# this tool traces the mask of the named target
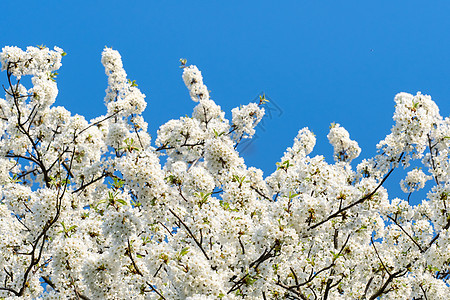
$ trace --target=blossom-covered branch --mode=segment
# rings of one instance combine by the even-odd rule
[[[362,150],[341,124],[331,124],[328,138],[334,150],[334,163],[329,163],[322,155],[312,155],[317,137],[307,128],[301,129],[276,165],[276,171],[265,176],[261,170],[248,166],[236,148],[243,140],[252,138],[264,116],[265,96],[257,103],[246,103],[232,109],[230,121],[212,98],[199,69],[182,59],[182,77],[194,106],[192,114],[163,124],[152,142],[142,114],[147,104],[135,80],[128,79],[119,52],[105,47],[101,58],[108,80],[105,98],[106,114],[89,121],[54,104],[58,94],[56,79],[65,51],[40,47],[4,47],[0,54],[1,67],[6,74],[3,84],[5,94],[0,103],[0,298],[47,299],[280,299],[447,299],[449,294],[450,262],[450,211],[450,118],[441,117],[436,103],[427,95],[401,93],[395,96],[394,124],[390,133],[377,144],[378,154],[355,163]],[[402,177],[398,183],[402,194],[387,189],[387,183],[394,184],[393,172]],[[31,77],[31,86],[25,87],[23,77]]]

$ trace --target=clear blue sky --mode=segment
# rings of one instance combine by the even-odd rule
[[[377,142],[388,134],[391,127],[395,93],[402,92],[430,94],[440,107],[442,116],[450,115],[450,1],[278,1],[136,1],[66,1],[4,0],[0,5],[3,12],[0,22],[1,45],[16,45],[22,47],[33,45],[61,46],[68,54],[64,59],[58,80],[60,92],[57,104],[65,106],[74,113],[84,114],[88,120],[105,112],[103,101],[107,80],[100,62],[101,52],[105,45],[120,51],[129,77],[135,80],[146,95],[149,104],[144,114],[154,139],[158,127],[169,119],[191,114],[194,106],[182,81],[178,58],[187,58],[189,64],[196,64],[202,72],[212,97],[225,111],[228,118],[232,108],[250,102],[263,90],[282,111],[281,117],[276,113],[265,119],[264,128],[259,128],[257,139],[243,152],[247,164],[261,168],[266,175],[274,170],[275,164],[292,141],[299,129],[307,126],[317,135],[318,143],[313,154],[323,154],[332,162],[332,149],[326,138],[330,122],[337,122],[346,128],[363,149],[361,158],[373,156]]]

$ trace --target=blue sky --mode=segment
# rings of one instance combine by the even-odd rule
[[[256,140],[242,153],[248,165],[259,167],[267,175],[275,169],[275,164],[292,141],[299,129],[308,126],[317,136],[318,142],[314,154],[324,154],[332,162],[332,149],[326,138],[330,122],[337,122],[346,128],[363,149],[361,158],[373,156],[377,142],[388,134],[391,127],[395,93],[402,92],[430,94],[437,103],[443,116],[450,115],[450,1],[279,1],[150,1],[35,1],[29,0],[15,1],[7,0],[1,2],[0,36],[1,46],[14,45],[22,47],[33,45],[61,46],[68,54],[64,59],[58,80],[60,93],[56,104],[65,106],[74,113],[85,115],[88,120],[106,112],[103,103],[107,79],[100,61],[102,48],[109,46],[120,51],[129,78],[135,79],[142,91],[147,95],[148,107],[144,114],[154,141],[157,128],[167,120],[190,114],[194,106],[182,81],[179,59],[185,58],[201,70],[212,97],[231,118],[231,108],[250,102],[263,90],[271,100],[276,111],[264,120],[264,126],[259,128]]]

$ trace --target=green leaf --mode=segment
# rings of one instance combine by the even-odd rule
[[[139,151],[139,148],[134,146],[134,139],[130,138],[126,138],[124,141],[126,147],[120,147],[119,150],[123,150],[127,151],[131,153],[134,149],[135,150]]]
[[[17,174],[14,174],[12,178],[10,176],[9,181],[10,179],[11,183],[16,183],[23,182],[19,179],[18,178],[17,180],[18,176]]]
[[[134,207],[138,207],[142,205],[142,203],[141,203],[136,200],[132,199],[131,202],[131,203]]]
[[[189,248],[187,247],[186,247],[182,249],[180,253],[180,256],[184,256],[185,255],[189,252]]]
[[[125,181],[119,178],[115,177],[114,176],[112,185],[114,189],[118,189],[122,188],[125,182]]]
[[[277,171],[279,169],[282,169],[287,170],[287,169],[290,165],[290,164],[289,160],[287,160],[281,163],[276,163],[277,167]]]
[[[262,105],[269,102],[270,101],[266,99],[265,94],[264,92],[263,94],[259,96],[259,104],[257,105]]]
[[[128,79],[128,83],[132,86],[130,87],[136,87],[139,85],[136,84],[136,80],[130,81],[132,80]]]
[[[125,200],[121,199],[116,199],[117,202],[123,205],[127,205],[127,202]]]
[[[107,199],[103,199],[101,200],[96,204],[95,208],[96,208],[101,204],[108,202],[108,200]]]
[[[291,194],[291,192],[289,192],[289,200],[290,200],[299,195],[298,193],[294,194]]]
[[[187,59],[183,58],[180,58],[179,62],[180,60],[180,68],[184,68],[186,67]]]

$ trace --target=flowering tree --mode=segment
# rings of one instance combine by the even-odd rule
[[[141,115],[146,106],[145,97],[134,82],[127,79],[119,53],[106,47],[101,58],[109,81],[105,99],[107,113],[89,122],[61,107],[53,106],[58,92],[55,77],[64,53],[62,49],[5,47],[0,55],[2,69],[6,71],[5,98],[0,100],[0,299],[28,299],[40,297],[50,299],[401,299],[447,299],[450,288],[448,283],[450,258],[449,171],[450,119],[443,119],[429,96],[401,93],[396,96],[395,123],[390,134],[378,144],[378,156],[364,160],[354,168],[350,162],[360,154],[359,146],[339,124],[332,124],[328,138],[334,149],[335,164],[328,164],[322,156],[308,156],[315,146],[315,136],[307,127],[300,131],[277,165],[277,170],[265,179],[260,169],[247,166],[236,150],[240,140],[254,136],[256,126],[264,114],[263,101],[233,109],[230,123],[221,108],[211,100],[199,70],[182,62],[183,78],[195,105],[192,116],[170,121],[160,127],[154,147],[147,132],[147,125]],[[409,167],[413,160],[423,168],[412,169],[400,183],[408,199],[390,199],[383,185],[395,169]],[[433,186],[424,201],[415,207],[409,204],[409,196],[423,187],[428,180]],[[20,83],[23,76],[31,76],[32,87],[28,89]]]

